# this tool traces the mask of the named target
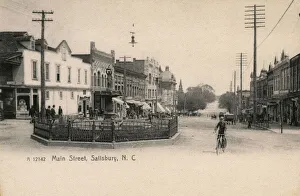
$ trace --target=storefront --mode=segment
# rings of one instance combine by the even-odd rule
[[[84,116],[82,117],[87,117],[89,116],[90,102],[90,97],[88,96],[79,96],[78,103],[78,114]]]
[[[0,96],[0,100],[3,110],[3,114],[4,118],[16,118],[16,109],[15,88],[9,88],[1,87]]]

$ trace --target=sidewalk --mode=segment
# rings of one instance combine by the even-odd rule
[[[282,129],[283,134],[300,134],[300,127],[298,126],[293,126],[285,124],[283,124],[283,129]],[[269,125],[269,130],[270,130],[276,133],[281,133],[281,127],[279,123],[273,123]]]

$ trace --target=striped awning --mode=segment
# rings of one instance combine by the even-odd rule
[[[157,112],[162,113],[166,113],[166,111],[160,103],[158,101],[157,106]]]
[[[113,97],[112,100],[117,103],[121,105],[125,104],[124,103],[124,101],[117,97]],[[126,102],[126,108],[129,108],[128,104]]]

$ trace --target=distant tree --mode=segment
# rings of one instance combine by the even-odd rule
[[[177,106],[177,110],[182,111],[184,110],[185,98],[185,93],[183,92],[178,92],[178,99]]]
[[[205,84],[201,84],[194,87],[189,87],[187,88],[187,92],[184,94],[178,95],[178,109],[184,108],[184,101],[185,103],[186,109],[190,111],[193,111],[201,109],[205,109],[207,104],[212,102],[215,101],[216,97],[214,91],[214,89],[209,85]]]
[[[223,108],[227,109],[231,114],[232,112],[232,110],[234,106],[234,96],[235,96],[233,92],[227,92],[223,94],[222,94],[219,99],[219,108]]]

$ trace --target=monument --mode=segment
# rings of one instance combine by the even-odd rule
[[[104,114],[104,120],[113,120],[113,119],[116,115],[113,111],[113,102],[112,98],[115,97],[117,97],[121,95],[121,93],[122,92],[113,90],[113,85],[112,70],[110,66],[108,66],[107,70],[106,68],[107,80],[107,90],[105,92],[105,98],[106,106]]]

